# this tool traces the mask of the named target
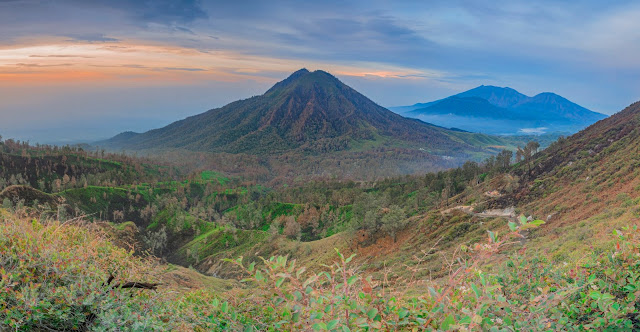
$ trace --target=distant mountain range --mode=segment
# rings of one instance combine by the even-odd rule
[[[112,148],[133,150],[174,148],[219,153],[242,153],[267,156],[295,151],[305,154],[318,154],[339,151],[359,151],[375,149],[402,149],[414,155],[434,155],[452,165],[451,158],[458,163],[473,157],[485,156],[495,152],[509,143],[497,137],[451,130],[415,119],[405,118],[378,105],[328,73],[320,70],[311,72],[303,68],[275,85],[262,95],[234,102],[219,108],[175,122],[165,127],[142,133],[126,132],[96,144]]]
[[[440,126],[457,128],[473,132],[493,134],[522,134],[558,132],[563,133],[574,133],[608,116],[603,114],[591,111],[556,94],[547,92],[530,97],[520,93],[514,89],[483,85],[447,98],[426,103],[419,103],[409,106],[393,107],[389,109],[405,116],[420,119]]]

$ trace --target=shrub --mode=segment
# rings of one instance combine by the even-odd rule
[[[94,227],[78,221],[63,223],[31,216],[3,213],[0,209],[0,330],[30,331],[37,330],[192,330],[196,327],[206,325],[201,318],[196,318],[197,312],[190,293],[182,294],[165,288],[157,291],[126,289],[119,286],[128,281],[157,282],[163,268],[154,259],[136,257],[130,252],[114,245]],[[115,275],[115,280],[108,282],[110,274]]]
[[[512,232],[500,239],[490,231],[488,243],[460,249],[468,254],[456,258],[457,264],[451,266],[451,274],[442,282],[415,279],[415,274],[404,280],[396,279],[396,289],[387,289],[384,283],[358,273],[349,264],[353,257],[345,258],[340,252],[338,262],[321,272],[308,273],[285,257],[273,257],[264,261],[264,266],[258,269],[254,263],[245,267],[240,259],[233,261],[250,276],[244,280],[252,284],[252,296],[244,303],[233,309],[226,307],[220,310],[234,310],[237,320],[227,322],[233,326],[261,330],[290,330],[305,329],[341,331],[364,330],[548,330],[635,330],[640,328],[637,295],[640,291],[640,262],[637,254],[640,250],[640,243],[637,227],[614,232],[619,240],[613,252],[607,255],[595,253],[589,264],[572,268],[552,264],[544,258],[528,257],[521,252],[514,254],[494,273],[483,272],[480,267],[521,235],[520,231],[543,224],[540,220],[528,222],[522,217],[519,223],[509,222]],[[423,290],[424,294],[411,297],[401,285]]]
[[[301,227],[299,223],[295,220],[295,217],[291,216],[287,216],[289,217],[285,217],[285,224],[283,232],[287,237],[298,240],[299,241],[301,237]]]
[[[420,279],[421,264],[434,252],[428,251],[412,265],[406,265],[410,276],[400,277],[385,272],[381,281],[360,272],[353,264],[354,256],[346,257],[339,252],[337,262],[320,270],[310,272],[283,256],[262,259],[262,264],[245,264],[242,258],[230,260],[246,274],[246,289],[237,288],[220,295],[208,290],[186,292],[164,289],[155,292],[127,290],[106,282],[110,272],[118,276],[116,283],[128,280],[156,281],[155,276],[161,275],[160,266],[153,260],[135,257],[128,251],[115,247],[108,240],[85,225],[70,222],[64,223],[10,215],[0,222],[0,330],[37,330],[242,330],[246,331],[305,330],[335,331],[410,330],[636,330],[640,328],[639,306],[640,282],[640,234],[635,226],[613,232],[617,242],[610,252],[596,252],[580,265],[553,264],[544,257],[529,255],[522,249],[510,255],[500,264],[489,271],[486,263],[495,263],[495,255],[519,240],[521,231],[544,224],[541,220],[529,222],[523,217],[517,222],[509,222],[510,232],[502,236],[488,231],[488,241],[469,247],[462,245],[446,267],[451,273],[441,280]]]
[[[263,267],[257,267],[255,263],[245,265],[241,257],[235,260],[227,260],[242,269],[248,276],[244,281],[251,284],[250,293],[244,302],[232,307],[214,303],[223,312],[236,318],[226,323],[239,329],[262,330],[298,330],[305,329],[337,331],[366,330],[483,329],[495,326],[508,328],[522,325],[498,307],[512,307],[497,286],[497,279],[478,271],[479,266],[504,247],[513,236],[519,236],[518,230],[539,226],[543,221],[527,222],[525,217],[519,225],[510,225],[514,231],[500,241],[495,234],[489,231],[489,243],[464,249],[469,255],[457,258],[458,266],[451,266],[452,272],[445,284],[415,278],[421,267],[411,267],[413,274],[405,280],[395,279],[397,288],[391,289],[382,281],[375,281],[372,277],[359,274],[350,264],[355,255],[346,258],[338,251],[339,260],[324,271],[307,273],[305,267],[296,267],[296,262],[282,256],[263,259]],[[417,297],[406,296],[408,289],[421,286],[427,293]]]

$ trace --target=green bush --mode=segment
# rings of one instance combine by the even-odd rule
[[[158,282],[158,276],[162,274],[161,267],[154,260],[136,257],[130,252],[111,244],[100,232],[89,225],[65,223],[6,213],[0,209],[0,330],[28,331],[115,330],[145,331],[150,330],[190,330],[205,325],[201,318],[192,317],[197,313],[191,292],[183,294],[169,289],[161,289],[157,291],[121,288],[124,282]],[[114,275],[115,279],[108,283],[109,275]]]
[[[451,273],[441,280],[419,279],[426,257],[406,266],[410,273],[403,278],[386,273],[382,280],[375,280],[352,265],[354,256],[346,257],[339,253],[337,262],[320,270],[308,271],[282,255],[246,265],[242,259],[228,260],[244,271],[246,287],[216,294],[211,290],[180,292],[164,289],[154,292],[113,287],[105,281],[111,273],[118,276],[116,283],[128,280],[156,281],[160,267],[151,260],[134,257],[130,252],[116,247],[89,227],[8,215],[0,210],[3,219],[0,223],[0,329],[24,331],[37,330],[218,330],[270,331],[294,330],[343,331],[405,330],[486,330],[527,331],[550,330],[574,331],[589,330],[636,330],[640,328],[638,308],[640,291],[640,234],[635,227],[613,232],[618,242],[609,252],[598,251],[580,264],[555,264],[544,258],[520,250],[489,270],[489,264],[495,264],[497,255],[520,239],[520,232],[544,224],[540,219],[528,223],[525,217],[509,223],[510,233],[501,236],[489,231],[487,241],[470,247],[461,246],[447,268]]]

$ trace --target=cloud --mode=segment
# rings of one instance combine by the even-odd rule
[[[186,33],[188,34],[195,35],[195,33],[191,30],[185,27],[178,26],[174,26],[172,27],[175,31],[180,32]]]
[[[177,71],[188,71],[193,72],[202,71],[206,71],[206,69],[198,68],[177,67],[176,67],[163,67],[162,69],[166,70]]]
[[[286,77],[288,71],[304,66],[327,70],[344,77],[368,94],[373,90],[380,103],[401,104],[405,100],[416,102],[439,98],[481,84],[508,85],[528,93],[551,90],[593,109],[610,113],[640,97],[640,86],[636,83],[640,74],[640,5],[630,0],[587,0],[578,2],[547,0],[497,0],[490,2],[463,0],[400,1],[374,0],[356,0],[347,2],[335,0],[311,1],[275,0],[270,1],[112,0],[0,1],[0,51],[38,45],[43,48],[5,53],[0,65],[36,62],[42,64],[77,63],[72,69],[104,73],[99,79],[121,77],[122,81],[149,76],[145,84],[182,80],[254,81],[263,83]],[[51,68],[38,70],[68,75],[72,70]]]
[[[161,24],[169,26],[189,24],[200,19],[208,19],[208,14],[202,7],[201,1],[197,0],[155,0],[151,1],[143,0],[113,0],[109,1],[95,0],[67,0],[67,2],[80,6],[106,9],[107,10],[115,10],[124,12],[130,19],[133,24],[142,23],[143,25],[151,23]]]
[[[56,67],[62,67],[73,66],[74,64],[69,63],[53,64],[49,64],[29,63],[17,63],[13,66],[18,67],[37,68]]]
[[[547,130],[549,128],[545,127],[539,127],[537,128],[523,128],[519,129],[519,132],[523,134],[527,134],[540,135],[544,134]]]
[[[88,33],[90,34],[70,35],[66,36],[72,38],[71,41],[82,42],[109,42],[116,43],[120,41],[120,40],[115,38],[107,37],[103,34],[99,33]]]
[[[203,72],[208,70],[206,69],[194,67],[173,67],[169,66],[161,67],[148,66],[139,64],[130,64],[112,65],[90,64],[89,67],[104,68],[118,68],[137,69],[153,71],[175,71],[198,72]]]
[[[119,67],[127,68],[142,69],[149,69],[150,67],[142,65],[136,64],[124,64]],[[98,66],[97,64],[96,66]]]
[[[92,56],[77,55],[73,55],[61,54],[59,55],[29,55],[29,57],[34,58],[83,58],[87,59],[92,58],[96,58]]]
[[[170,24],[175,23],[189,23],[199,19],[204,19],[208,18],[207,13],[202,9],[200,1],[194,0],[165,0],[145,1],[133,0],[128,2],[135,8],[135,15],[144,20],[149,22]]]

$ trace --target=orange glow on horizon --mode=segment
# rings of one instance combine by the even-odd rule
[[[51,83],[55,82],[60,83],[86,81],[97,81],[107,79],[107,75],[98,72],[80,71],[50,72],[34,72],[12,73],[5,73],[0,70],[0,81],[9,81],[16,84],[21,84],[37,82],[38,83]]]
[[[424,78],[424,73],[400,68],[392,68],[371,64],[362,64],[358,66],[346,66],[306,62],[298,64],[290,60],[249,55],[230,51],[218,51],[206,52],[191,48],[161,45],[146,44],[142,42],[94,43],[82,43],[63,41],[58,41],[54,44],[35,44],[0,48],[0,82],[25,85],[49,85],[64,82],[120,82],[124,81],[143,82],[147,84],[157,84],[161,82],[181,82],[185,83],[212,80],[226,82],[234,82],[248,80],[272,82],[277,75],[285,75],[302,67],[319,68],[340,75],[362,77],[371,77],[405,79]]]

